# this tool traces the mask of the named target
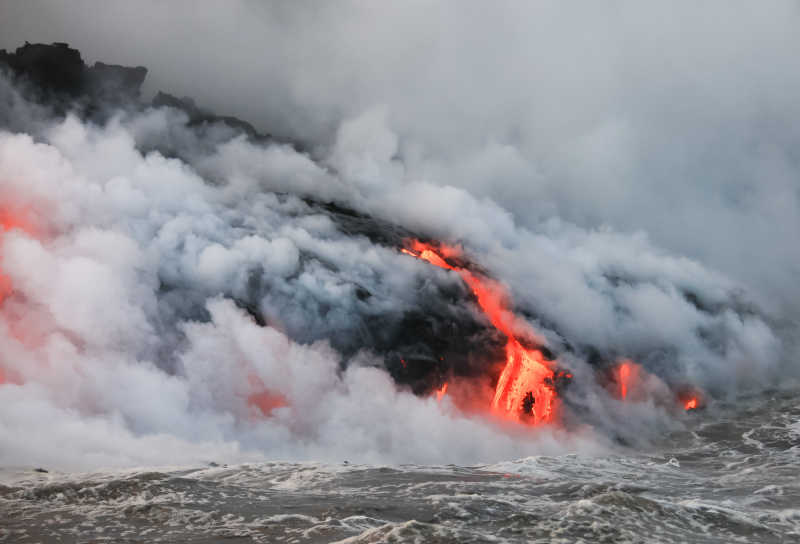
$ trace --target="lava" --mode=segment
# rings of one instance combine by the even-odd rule
[[[698,410],[704,407],[705,396],[700,390],[695,387],[687,387],[678,394],[678,401],[681,407],[686,411],[693,411]]]
[[[614,372],[614,377],[618,387],[618,394],[620,399],[625,400],[632,388],[639,379],[640,369],[639,365],[628,359],[624,359],[619,363]]]
[[[18,230],[27,234],[32,235],[36,233],[32,221],[29,220],[30,214],[26,211],[22,209],[14,209],[4,208],[0,208],[0,307],[12,292],[13,286],[10,278],[4,273],[2,268],[3,260],[2,243],[5,233],[14,230]],[[13,320],[8,323],[11,333],[17,340],[21,340],[28,336],[22,325],[17,320]],[[0,366],[0,385],[11,383],[7,374],[3,367]]]
[[[436,391],[436,395],[437,401],[441,401],[445,394],[446,394],[448,388],[448,384],[446,381],[442,386],[441,388]]]
[[[23,211],[12,211],[8,209],[0,209],[0,240],[6,232],[16,229],[29,234],[34,234],[34,229],[31,222],[27,219],[29,214]],[[12,286],[10,278],[3,273],[2,268],[0,268],[0,303],[2,303],[12,290]],[[2,253],[0,249],[0,264],[2,264]]]
[[[248,406],[257,410],[260,415],[266,417],[271,416],[274,410],[289,405],[286,399],[283,395],[265,390],[257,393],[254,393],[248,396],[247,401]]]
[[[402,252],[424,260],[436,266],[457,272],[476,296],[478,304],[493,326],[507,337],[505,365],[499,377],[490,406],[494,412],[504,416],[536,423],[548,422],[554,420],[557,402],[557,394],[554,387],[555,374],[539,350],[527,348],[517,338],[515,325],[516,317],[509,308],[507,294],[500,284],[460,266],[452,264],[447,259],[460,256],[459,250],[445,246],[437,248],[414,239]]]
[[[612,371],[612,385],[616,385],[616,392],[620,400],[639,401],[646,400],[648,393],[648,388],[644,387],[644,382],[648,380],[652,383],[649,391],[650,395],[655,392],[652,387],[653,376],[649,374],[638,364],[629,359],[621,359]],[[678,404],[686,411],[696,410],[702,407],[703,394],[698,388],[689,386],[678,389],[676,395]]]
[[[625,399],[627,395],[628,381],[630,372],[630,368],[628,364],[624,364],[620,366],[618,371],[620,394],[621,398]]]
[[[250,371],[247,381],[251,392],[247,395],[246,402],[252,416],[257,418],[262,417],[270,417],[276,409],[283,407],[288,406],[288,402],[285,396],[278,392],[267,388],[263,381],[254,373]]]

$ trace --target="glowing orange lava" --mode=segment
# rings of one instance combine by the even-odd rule
[[[437,401],[441,401],[445,394],[446,394],[448,388],[448,384],[446,381],[442,386],[441,388],[436,391],[436,395]]]
[[[252,372],[248,374],[248,383],[251,393],[248,394],[246,399],[247,405],[250,409],[251,416],[260,417],[267,417],[271,416],[274,410],[283,407],[288,406],[288,402],[285,396],[280,393],[267,388],[264,383],[256,374]]]
[[[31,215],[26,209],[16,208],[13,211],[5,206],[0,209],[0,307],[12,291],[13,287],[11,280],[3,271],[2,266],[3,262],[2,239],[7,232],[14,230],[18,230],[26,233],[30,235],[35,235],[38,230],[34,228],[34,224],[30,219]],[[7,323],[12,336],[21,341],[27,336],[23,328],[17,320],[12,320]],[[0,385],[11,383],[15,383],[14,377],[9,377],[6,371],[0,366]]]
[[[628,359],[623,359],[618,365],[615,370],[615,379],[617,383],[619,396],[622,400],[626,399],[631,389],[639,379],[640,369],[639,365]]]
[[[261,415],[267,417],[271,415],[274,410],[288,405],[286,398],[282,395],[278,393],[274,393],[265,390],[248,396],[247,401],[248,406],[257,409]]]
[[[406,254],[422,259],[436,266],[458,272],[477,298],[479,306],[495,328],[507,336],[505,365],[499,377],[491,403],[494,412],[504,416],[536,423],[552,421],[555,415],[557,396],[553,386],[554,373],[539,350],[525,348],[516,337],[514,323],[516,318],[508,307],[506,293],[501,285],[489,279],[475,274],[469,270],[449,263],[446,258],[459,256],[459,250],[445,246],[438,248],[415,240],[410,242],[410,247],[402,250]]]
[[[680,406],[686,411],[691,411],[698,410],[704,407],[705,394],[699,389],[695,387],[686,387],[677,393],[677,400]]]
[[[0,209],[0,238],[6,232],[17,229],[30,234],[34,234],[34,229],[31,222],[27,218],[28,214],[24,211],[17,211],[13,212],[7,209]],[[12,287],[10,279],[3,272],[0,267],[0,304],[11,293]],[[0,264],[2,264],[2,253],[0,253]]]
[[[615,384],[618,396],[621,400],[644,401],[649,390],[643,386],[645,381],[651,380],[651,387],[649,392],[653,394],[652,385],[653,377],[638,364],[629,359],[622,359],[613,370],[613,384]],[[687,411],[694,410],[700,408],[703,396],[700,390],[694,387],[688,387],[677,393],[677,402]]]

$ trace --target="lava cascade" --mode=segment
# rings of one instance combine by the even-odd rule
[[[618,391],[619,397],[623,400],[627,398],[630,391],[639,379],[640,369],[639,365],[630,360],[626,359],[620,362],[616,369],[615,374],[616,381],[618,385]]]
[[[457,272],[469,287],[477,299],[479,306],[495,328],[508,337],[505,349],[506,358],[504,367],[499,377],[491,403],[492,411],[505,417],[533,423],[553,422],[557,406],[557,394],[553,385],[556,375],[539,350],[527,348],[517,338],[514,326],[515,317],[508,307],[506,293],[501,285],[487,278],[478,275],[463,267],[450,264],[447,259],[460,256],[460,250],[446,246],[436,247],[413,239],[402,252],[426,261],[436,266]]]

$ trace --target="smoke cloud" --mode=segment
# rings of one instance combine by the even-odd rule
[[[205,107],[253,121],[260,129],[303,146],[254,141],[221,126],[198,130],[181,111],[167,107],[118,112],[102,123],[51,114],[1,77],[0,211],[21,223],[0,235],[0,269],[12,287],[0,305],[1,435],[20,437],[0,450],[0,464],[36,463],[76,467],[273,458],[435,463],[471,463],[562,451],[604,452],[614,440],[644,441],[680,423],[659,401],[673,386],[692,385],[717,398],[768,386],[794,366],[792,356],[798,305],[794,278],[800,269],[800,252],[790,235],[800,228],[797,158],[800,74],[796,64],[798,12],[795,3],[675,5],[659,8],[626,1],[604,6],[542,2],[535,5],[315,3],[272,6],[242,1],[195,8],[186,3],[108,2],[101,7],[82,5],[2,3],[0,47],[14,48],[26,41],[67,41],[91,60],[148,66],[147,88],[191,96]],[[516,310],[576,376],[564,399],[571,429],[518,429],[462,410],[446,397],[440,402],[396,382],[395,345],[410,314],[462,325],[475,353],[463,357],[473,367],[490,355],[494,340],[458,276],[402,254],[393,243],[412,232],[462,246],[466,256],[506,287]],[[648,400],[634,406],[618,402],[597,379],[598,357],[607,362],[630,357],[647,370]],[[329,205],[333,201],[372,218],[367,226]]]

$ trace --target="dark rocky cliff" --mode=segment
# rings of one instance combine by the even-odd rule
[[[51,101],[55,98],[83,98],[89,101],[100,101],[121,103],[139,99],[140,89],[147,75],[147,69],[143,67],[128,67],[97,62],[91,67],[84,62],[79,51],[64,43],[44,44],[26,44],[12,52],[0,50],[0,64],[4,64],[14,76],[23,82],[29,83],[29,89],[38,95],[34,99]]]
[[[131,67],[97,62],[90,66],[85,63],[79,51],[65,43],[33,44],[27,43],[12,52],[0,49],[0,68],[4,67],[25,89],[27,98],[47,105],[60,113],[71,111],[96,118],[113,108],[145,107],[149,105],[156,107],[169,107],[183,111],[188,117],[190,126],[199,127],[217,124],[222,124],[255,140],[261,141],[272,140],[270,135],[258,131],[253,125],[235,117],[217,115],[196,105],[192,98],[185,97],[181,98],[159,91],[150,103],[141,100],[141,88],[149,71],[143,66]]]

